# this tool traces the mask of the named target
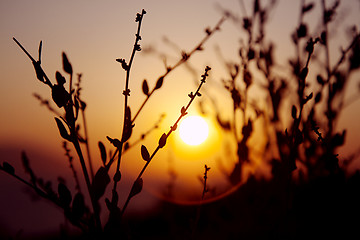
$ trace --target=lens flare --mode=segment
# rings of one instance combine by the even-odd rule
[[[179,128],[180,137],[186,144],[194,146],[198,145],[202,143],[207,139],[209,132],[209,128],[207,123],[202,117],[198,116],[189,116],[182,121]]]

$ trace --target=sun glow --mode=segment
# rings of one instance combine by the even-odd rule
[[[198,145],[204,142],[207,138],[209,134],[209,128],[207,123],[202,117],[198,116],[189,116],[182,121],[180,125],[179,130],[180,137],[186,144],[194,146]]]

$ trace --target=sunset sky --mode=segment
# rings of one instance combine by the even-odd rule
[[[73,181],[54,119],[53,115],[32,96],[34,92],[46,99],[51,99],[50,89],[37,80],[31,62],[11,38],[15,37],[36,59],[40,39],[43,43],[42,56],[42,66],[51,80],[55,83],[55,71],[63,71],[61,55],[63,51],[67,54],[75,73],[82,73],[82,96],[88,105],[86,110],[92,157],[97,168],[101,163],[97,142],[102,141],[110,149],[106,136],[120,138],[122,129],[123,95],[125,73],[115,59],[120,58],[129,59],[134,41],[137,25],[134,20],[137,13],[143,9],[147,11],[143,21],[140,44],[143,49],[152,48],[167,55],[167,62],[171,67],[181,56],[181,50],[191,51],[205,35],[205,28],[214,26],[222,16],[220,8],[229,9],[241,17],[243,13],[238,0],[195,0],[170,1],[160,0],[149,1],[145,0],[126,1],[120,0],[98,1],[39,1],[0,0],[0,11],[0,162],[6,161],[12,164],[18,173],[26,178],[21,165],[20,154],[23,149],[28,155],[35,172],[45,179],[52,180],[55,189],[58,176],[63,176],[71,187]],[[204,51],[195,53],[188,63],[196,70],[194,76],[185,65],[173,71],[166,79],[163,86],[149,101],[136,122],[134,140],[153,126],[163,112],[167,114],[158,128],[143,143],[152,152],[161,134],[168,131],[179,115],[181,107],[188,103],[188,93],[197,89],[193,81],[199,81],[206,65],[211,66],[210,77],[204,89],[222,103],[226,115],[226,107],[232,100],[223,89],[220,81],[226,73],[223,63],[218,57],[216,46],[227,60],[238,60],[239,39],[245,35],[228,19],[204,46]],[[177,170],[177,191],[183,193],[184,197],[179,196],[178,200],[185,203],[190,198],[201,195],[201,184],[197,177],[202,177],[205,163],[211,166],[212,184],[222,191],[229,190],[221,171],[215,168],[219,157],[226,153],[225,143],[227,138],[214,123],[214,119],[205,117],[210,126],[209,139],[197,147],[190,147],[182,143],[177,133],[172,135],[166,148],[157,155],[144,176],[146,201],[134,200],[133,211],[149,208],[162,193],[159,189],[163,189],[170,180],[169,170]],[[59,221],[63,221],[61,212],[49,203],[33,201],[29,190],[11,177],[0,171],[0,226],[14,233],[22,229],[27,232],[40,232],[46,229],[58,229]],[[298,23],[300,1],[289,1],[281,0],[271,13],[266,31],[268,40],[274,41],[276,59],[282,67],[287,65],[286,59],[295,54],[290,35]],[[146,78],[151,89],[160,75],[165,73],[164,63],[156,54],[146,54],[144,50],[135,56],[130,83],[131,95],[129,101],[133,111],[137,110],[145,97],[141,90],[141,84]],[[343,1],[338,15],[344,19],[334,39],[331,54],[337,59],[340,47],[347,47],[346,26],[355,25],[360,29],[359,0]],[[345,156],[359,148],[358,139],[360,128],[358,121],[360,117],[360,101],[356,101],[345,109],[337,127],[341,129],[348,128],[347,145],[339,152]],[[129,185],[134,179],[144,163],[140,154],[140,144],[125,154],[122,164],[124,183],[119,187],[124,199],[129,190]],[[320,1],[316,1],[315,10],[304,18],[309,24],[311,34],[316,34],[319,23]],[[348,87],[348,97],[358,93],[359,73]],[[188,115],[200,115],[196,101],[191,107]],[[223,161],[224,169],[230,169],[234,160]],[[243,0],[249,14],[252,10],[251,1]],[[176,45],[177,49],[164,41],[164,36]],[[359,159],[351,169],[360,168]],[[75,163],[80,174],[79,163]],[[46,222],[50,215],[55,217]],[[35,213],[37,220],[32,221]]]

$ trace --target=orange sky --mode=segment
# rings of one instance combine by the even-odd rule
[[[2,159],[12,163],[20,169],[20,152],[17,156],[17,151],[26,150],[31,158],[48,158],[47,163],[38,163],[34,160],[34,169],[38,169],[38,174],[56,181],[56,170],[61,170],[62,174],[71,178],[66,159],[62,157],[61,140],[52,114],[31,95],[36,92],[45,98],[50,98],[50,89],[36,79],[31,62],[13,41],[11,37],[16,37],[36,59],[39,41],[43,40],[43,67],[50,78],[54,80],[54,72],[62,69],[61,54],[65,50],[76,74],[83,73],[82,94],[88,105],[87,112],[89,130],[93,159],[99,160],[96,165],[100,165],[97,141],[102,140],[109,148],[105,136],[119,137],[121,133],[124,82],[125,74],[115,59],[120,58],[129,59],[136,31],[135,14],[143,9],[147,11],[143,22],[141,47],[152,46],[158,50],[169,55],[168,63],[173,65],[179,57],[179,53],[161,40],[165,36],[175,43],[182,49],[188,51],[192,49],[204,35],[204,28],[214,26],[221,17],[217,4],[241,14],[241,9],[237,0],[219,1],[212,0],[154,1],[42,1],[38,0],[26,1],[2,0],[0,4],[0,101],[0,153],[8,153],[11,159]],[[166,80],[162,89],[153,96],[137,120],[135,134],[139,135],[152,126],[161,113],[165,112],[166,116],[159,130],[154,132],[151,138],[144,143],[152,151],[156,146],[157,139],[176,120],[181,108],[188,100],[187,94],[196,89],[193,77],[184,66],[172,72]],[[214,48],[218,45],[226,58],[235,60],[238,56],[239,39],[243,36],[228,20],[221,29],[205,46],[205,51],[195,54],[190,62],[196,69],[196,73],[199,79],[205,66],[210,64],[212,83],[207,91],[227,94],[217,88],[224,73],[223,65],[217,58]],[[172,152],[165,149],[155,159],[148,171],[158,173],[160,177],[149,179],[149,190],[153,192],[152,186],[162,186],[169,178],[167,172],[170,166],[180,169],[195,169],[191,174],[178,172],[179,181],[185,183],[178,188],[185,191],[195,180],[201,195],[201,185],[197,178],[203,174],[203,164],[209,162],[216,164],[216,152],[211,159],[201,157],[199,161],[184,160],[184,155],[176,155],[176,149]],[[267,31],[269,38],[276,43],[276,58],[281,62],[294,54],[290,34],[298,22],[299,1],[286,1],[282,0],[272,13]],[[131,92],[130,105],[137,110],[144,97],[141,91],[141,82],[146,78],[152,87],[160,75],[164,73],[164,67],[162,61],[156,57],[138,53],[135,58],[130,84]],[[348,143],[357,143],[360,131],[358,124],[360,101],[356,102],[344,111],[344,115],[340,119],[339,128],[348,128]],[[131,182],[143,164],[140,155],[140,145],[126,155],[122,163],[125,171],[130,172],[125,181]],[[345,25],[356,24],[360,29],[360,19],[358,15],[360,4],[355,1],[345,1],[341,14],[346,12]],[[319,15],[319,7],[304,20],[313,23],[312,31],[316,31]],[[346,46],[347,42],[343,32],[334,39],[338,46]],[[344,155],[359,146],[350,144],[343,151]],[[222,143],[215,143],[219,155],[223,152]],[[223,181],[219,172],[214,171],[213,180],[217,176],[219,182]],[[196,107],[194,103],[190,112],[196,115]],[[0,181],[9,177],[0,172]],[[338,47],[332,50],[333,57],[338,54]],[[350,93],[357,86],[356,80],[353,86],[349,86]],[[249,1],[244,0],[246,7],[250,13]],[[225,168],[231,166],[231,160]],[[11,179],[9,184],[16,184]],[[359,75],[353,77],[358,81]],[[4,221],[0,216],[0,224]],[[6,201],[2,196],[0,201]],[[195,190],[191,189],[189,195]]]

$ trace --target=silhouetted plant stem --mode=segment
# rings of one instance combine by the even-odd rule
[[[141,142],[150,134],[153,130],[158,128],[160,123],[165,116],[165,114],[161,114],[157,122],[150,128],[145,132],[141,134],[141,135],[138,139],[131,143],[129,143],[129,141],[126,142],[123,149],[123,153],[127,152],[128,150]]]
[[[139,114],[147,102],[151,95],[155,92],[155,87],[149,94],[149,96],[148,94],[140,107],[136,113],[133,119],[132,118],[132,122],[135,122],[136,119]]]
[[[121,140],[117,146],[116,152],[118,152],[118,158],[114,177],[113,192],[112,203],[114,200],[116,191],[117,183],[120,179],[120,166],[123,148],[125,142],[130,138],[132,131],[133,125],[131,121],[131,115],[130,108],[128,105],[128,98],[130,95],[129,83],[130,79],[130,73],[135,54],[137,51],[141,51],[141,46],[140,48],[139,42],[141,39],[140,33],[143,17],[147,12],[143,9],[141,13],[137,13],[136,22],[138,22],[138,26],[134,45],[132,51],[130,59],[127,65],[124,59],[117,59],[117,61],[121,63],[123,68],[126,72],[125,86],[125,90],[122,92],[125,97],[124,106],[124,112],[123,127],[122,136]],[[109,161],[109,167],[111,164]],[[114,158],[116,154],[115,152]]]
[[[322,34],[326,57],[325,60],[325,66],[327,75],[325,82],[327,84],[329,97],[327,99],[327,110],[328,126],[327,124],[328,130],[326,135],[326,139],[332,136],[334,127],[334,119],[333,112],[334,112],[332,104],[333,100],[332,96],[334,91],[333,86],[331,83],[331,78],[337,73],[338,69],[345,59],[346,55],[355,45],[360,40],[360,35],[358,32],[352,41],[346,49],[342,50],[342,54],[339,59],[333,67],[330,66],[330,54],[328,36],[328,26],[329,20],[327,15],[328,11],[326,7],[325,0],[322,1],[323,21],[323,27],[324,29]],[[340,106],[339,111],[342,109]]]
[[[80,145],[78,139],[77,141],[76,133],[73,133],[73,140],[72,142],[79,158],[82,169],[86,184],[90,197],[92,205],[94,212],[95,227],[99,234],[102,230],[102,227],[100,217],[100,211],[98,203],[96,200],[93,192],[91,186],[90,178],[88,174],[85,162]]]
[[[333,113],[332,106],[332,97],[330,97],[332,94],[332,84],[330,84],[331,77],[330,68],[330,56],[328,44],[328,26],[327,11],[325,3],[325,1],[323,0],[320,2],[322,3],[323,23],[323,29],[324,27],[323,34],[324,44],[326,57],[325,58],[325,67],[327,76],[326,77],[326,83],[328,83],[328,92],[329,96],[327,100],[328,123],[327,125],[328,129],[327,131],[326,138],[329,138],[332,134],[333,130],[333,126],[332,111]]]
[[[226,17],[222,17],[217,23],[213,29],[208,28],[205,30],[206,34],[204,38],[188,53],[184,52],[182,54],[182,58],[177,61],[172,67],[166,67],[166,71],[162,76],[161,75],[157,81],[156,85],[149,93],[132,119],[132,122],[134,122],[145,105],[154,92],[160,88],[164,80],[170,72],[171,72],[181,65],[189,60],[190,58],[195,52],[203,50],[203,46],[208,40],[216,31],[220,31],[220,27],[226,19]],[[161,80],[161,84],[159,84],[160,82]]]
[[[14,172],[10,172],[4,167],[0,164],[0,172],[1,170],[3,171],[10,175],[24,184],[32,189],[42,198],[48,200],[54,204],[58,207],[64,210],[64,207],[59,199],[55,194],[54,192],[50,193],[45,191],[37,186],[37,184],[26,180],[21,177]],[[78,223],[79,224],[74,224],[74,226],[78,227],[83,231],[85,232],[89,230],[84,226],[88,225],[81,219],[77,219]]]
[[[61,118],[67,125],[70,131],[69,135],[59,119],[55,119],[57,120],[58,128],[60,123],[63,129],[60,130],[60,134],[63,138],[72,143],[77,153],[80,162],[92,205],[94,212],[95,228],[97,232],[101,232],[101,224],[98,204],[94,196],[93,192],[91,188],[91,184],[87,169],[80,145],[77,135],[75,123],[76,120],[73,107],[74,105],[72,98],[72,78],[73,72],[71,64],[69,62],[65,53],[62,54],[63,58],[63,65],[64,69],[70,76],[70,84],[69,89],[70,91],[69,96],[65,89],[61,92],[56,92],[57,95],[54,95],[54,88],[61,86],[65,83],[65,79],[61,79],[62,83],[58,81],[58,85],[54,86],[48,78],[41,66],[41,56],[42,42],[40,42],[39,49],[39,60],[35,61],[34,59],[18,41],[14,37],[13,39],[17,44],[25,53],[29,57],[33,64],[35,69],[38,80],[39,80],[49,86],[52,90],[53,95],[53,99],[58,106],[60,108],[64,107],[65,113],[65,118]],[[62,78],[61,74],[59,74]],[[64,101],[66,98],[66,102]]]
[[[87,130],[87,126],[86,121],[85,114],[84,110],[81,110],[83,122],[84,133],[85,137],[85,143],[86,149],[88,160],[88,161],[91,177],[92,180],[94,177],[94,173],[92,161],[90,152],[89,143],[89,139]]]
[[[345,59],[346,56],[349,51],[352,50],[356,43],[358,43],[360,39],[360,34],[358,33],[353,39],[351,43],[349,45],[345,50],[342,50],[342,54],[338,61],[331,70],[330,73],[331,77],[332,76],[336,73],[338,69]]]
[[[81,193],[81,189],[79,181],[76,170],[75,169],[72,162],[73,162],[73,158],[70,153],[70,149],[68,149],[67,145],[67,141],[64,141],[63,143],[63,147],[65,151],[65,156],[68,158],[69,162],[70,168],[72,171],[74,179],[76,184],[75,188]]]
[[[122,156],[123,142],[120,142],[120,146],[117,148],[118,156],[117,164],[116,169],[115,175],[118,174],[120,174],[120,165]],[[116,192],[116,190],[117,184],[120,179],[118,180],[114,180],[113,188],[113,192],[115,192]],[[114,198],[114,193],[113,193],[113,197],[111,198]]]
[[[80,111],[82,116],[83,125],[84,131],[83,143],[85,143],[86,150],[87,154],[88,165],[90,170],[91,179],[93,180],[95,175],[90,152],[89,141],[88,129],[87,124],[85,112],[86,107],[86,103],[82,100],[80,96],[81,90],[81,86],[80,86],[82,74],[77,74],[78,78],[78,82],[74,85],[77,87],[74,92],[74,100],[77,105],[78,111]]]
[[[34,93],[33,96],[38,100],[39,100],[41,105],[45,105],[49,111],[55,114],[56,116],[61,117],[61,114],[57,111],[51,106],[50,105],[49,101],[45,99],[44,99],[38,94]]]
[[[30,187],[40,196],[46,199],[50,200],[56,204],[57,205],[61,207],[59,203],[52,198],[45,192],[41,189],[35,185],[34,184],[34,183],[29,182],[21,177],[14,173],[11,173],[7,171],[0,165],[0,170],[2,170],[15,178],[26,185]]]
[[[119,150],[117,147],[114,153],[113,153],[109,161],[105,166],[106,170],[109,170],[111,166],[115,160],[116,155],[118,154]]]
[[[204,178],[203,188],[201,200],[204,200],[205,195],[208,191],[207,186],[207,181],[208,177],[207,175],[210,169],[210,167],[208,167],[205,163],[204,169],[205,167],[204,174],[203,180]]]
[[[146,12],[145,10],[142,10],[142,13],[138,15],[140,17],[136,20],[138,23],[138,27],[136,35],[136,37],[134,45],[130,59],[127,68],[125,69],[126,73],[125,93],[125,108],[124,113],[125,111],[124,118],[124,122],[127,116],[126,115],[126,108],[128,107],[127,103],[129,94],[128,89],[129,80],[130,76],[130,72],[132,64],[136,51],[140,51],[141,49],[139,43],[138,45],[139,40],[141,40],[140,32],[143,15],[147,13]],[[131,116],[129,116],[130,118],[131,121]],[[125,129],[125,124],[124,127]],[[124,130],[123,133],[124,135]]]
[[[41,65],[41,59],[40,54],[41,54],[42,42],[40,42],[39,51],[39,60],[37,61],[32,57],[24,47],[20,44],[14,36],[13,39],[17,44],[30,59],[32,62],[36,71],[40,71],[36,73],[38,74],[42,74],[42,76],[46,79],[44,80],[38,80],[45,82],[43,83],[47,84],[51,89],[53,86],[51,82],[44,71],[43,70],[40,65]]]
[[[196,215],[196,216],[193,227],[192,232],[192,239],[195,239],[195,235],[198,224],[200,219],[201,211],[201,207],[203,204],[203,200],[205,199],[205,195],[208,191],[207,187],[207,183],[208,173],[211,168],[209,167],[205,164],[204,166],[205,170],[204,169],[203,183],[203,187],[201,199],[199,204],[197,208]]]
[[[167,138],[169,137],[172,132],[176,130],[179,122],[187,113],[187,111],[191,104],[194,100],[196,96],[201,96],[200,92],[199,92],[206,79],[208,75],[208,72],[211,68],[207,66],[205,69],[205,73],[201,76],[202,78],[200,83],[195,93],[191,92],[188,96],[190,97],[190,100],[186,106],[181,108],[181,113],[177,120],[175,121],[174,125],[170,127],[170,129],[167,133],[163,133],[159,140],[158,145],[152,154],[150,156],[147,149],[143,144],[142,147],[141,152],[143,158],[146,162],[144,166],[138,175],[135,181],[124,205],[122,209],[122,213],[121,214],[123,215],[132,197],[141,192],[143,182],[141,177],[154,157],[158,151],[166,145]]]

